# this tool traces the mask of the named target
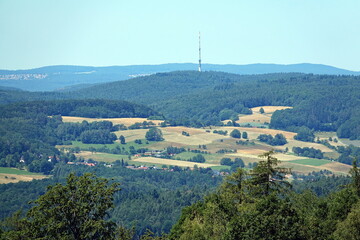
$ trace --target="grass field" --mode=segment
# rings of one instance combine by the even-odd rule
[[[107,153],[100,153],[96,152],[94,153],[87,151],[81,151],[81,152],[76,154],[77,157],[82,157],[85,159],[92,159],[96,161],[99,161],[108,163],[115,162],[113,161],[124,159],[122,160],[127,161],[128,159],[128,155],[113,154]]]
[[[279,110],[291,108],[293,107],[283,106],[261,106],[263,107],[259,107],[251,108],[251,109],[253,113],[249,115],[239,115],[239,120],[237,121],[236,122],[240,124],[253,123],[263,124],[267,122],[268,123],[270,123],[272,115],[276,110]],[[260,112],[260,108],[262,108],[264,109],[264,113],[262,115]],[[227,122],[229,120],[227,120],[223,122]]]
[[[343,143],[345,145],[353,145],[357,147],[360,147],[360,140],[352,140],[341,138],[343,139],[339,139],[341,143]]]
[[[301,159],[297,160],[292,160],[288,162],[295,163],[304,165],[317,166],[321,166],[325,164],[331,163],[331,161],[322,159]]]
[[[43,179],[49,177],[38,173],[34,173],[22,170],[20,170],[12,168],[0,167],[0,184],[13,183],[15,183],[21,181],[31,181],[35,179]]]
[[[25,175],[41,175],[38,173],[28,172],[28,171],[16,169],[14,168],[0,167],[0,173],[3,174],[8,174]]]

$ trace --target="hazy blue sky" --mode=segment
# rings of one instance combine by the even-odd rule
[[[127,65],[198,62],[198,30],[202,33],[202,59],[204,63],[225,64],[276,63],[278,64],[306,63],[320,63],[352,70],[360,70],[360,0],[208,0],[88,0],[0,0],[0,69],[21,69],[52,65],[83,65],[94,66]]]

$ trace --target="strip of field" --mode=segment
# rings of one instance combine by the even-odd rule
[[[239,120],[237,121],[236,122],[240,124],[249,123],[259,123],[263,124],[267,122],[268,123],[270,123],[272,115],[276,110],[281,110],[291,108],[293,107],[285,106],[259,106],[261,107],[257,107],[251,108],[251,109],[253,113],[249,115],[239,115]],[[264,109],[264,113],[262,115],[260,112],[260,108],[262,108]],[[226,123],[229,122],[227,121],[229,120],[222,121]]]
[[[78,157],[82,157],[85,159],[92,159],[96,161],[99,161],[109,163],[114,162],[114,161],[123,159],[124,160],[128,160],[128,156],[127,155],[123,155],[106,153],[93,153],[89,151],[81,151],[80,153],[74,154]]]
[[[339,139],[341,143],[343,143],[345,145],[353,145],[357,147],[360,147],[360,140],[351,140],[343,138],[341,139]]]
[[[8,174],[25,175],[40,175],[42,174],[30,172],[23,170],[16,169],[14,168],[0,167],[0,174]]]
[[[40,173],[34,173],[22,170],[20,170],[12,168],[0,167],[0,184],[13,183],[15,183],[21,181],[31,181],[35,179],[43,179],[48,177],[49,176],[38,174]]]
[[[224,138],[224,136],[217,134],[209,133],[204,129],[198,129],[183,127],[168,127],[162,129],[164,140],[170,143],[176,143],[190,145],[202,145],[211,143],[214,141]],[[186,136],[182,135],[183,130],[184,131],[190,134],[190,136]]]
[[[250,109],[254,112],[252,113],[260,113],[260,108],[263,108],[265,113],[268,114],[273,113],[278,110],[280,110],[292,108],[293,107],[285,106],[258,106],[260,107],[255,107]]]
[[[145,137],[145,135],[148,130],[149,129],[136,129],[132,130],[120,131],[115,132],[116,136],[119,137],[121,135],[123,135],[125,138],[127,142],[136,140],[137,139],[144,139]]]
[[[187,161],[183,161],[168,159],[159,158],[151,157],[140,157],[142,158],[137,158],[133,160],[132,160],[128,163],[134,162],[149,163],[158,164],[171,165],[183,167],[194,167],[194,165],[197,165],[199,167],[205,168],[215,166],[220,166],[215,164],[199,163],[191,162]]]
[[[246,152],[242,152],[226,154],[226,156],[238,157],[242,158],[240,157],[254,158],[259,160],[263,159],[265,159],[258,156],[265,152],[266,151],[260,152],[261,151],[256,151],[256,154],[252,153],[250,153],[250,150]],[[304,158],[304,157],[292,155],[279,153],[280,154],[275,154],[274,157],[281,161],[288,161],[299,160],[303,160]]]
[[[219,130],[228,131],[229,134],[233,129],[237,129],[241,132],[247,132],[248,134],[249,139],[255,139],[261,134],[270,134],[274,136],[277,134],[282,134],[288,139],[293,139],[293,137],[297,134],[293,132],[291,132],[280,130],[272,129],[260,128],[256,128],[236,127],[214,127],[214,130]]]
[[[148,120],[145,118],[90,118],[78,117],[66,116],[62,116],[63,122],[80,122],[84,121],[84,120],[89,122],[100,121],[110,121],[114,124],[124,124],[125,126],[129,126],[134,124],[137,123],[142,123],[145,121],[149,122],[150,121],[157,125],[164,121],[160,120]]]
[[[322,151],[323,152],[334,152],[333,150],[324,145],[316,143],[310,142],[306,142],[289,139],[288,138],[288,143],[282,146],[274,147],[277,149],[282,149],[282,150],[286,148],[287,147],[291,152],[293,147],[300,147],[302,148],[307,147],[317,149]]]
[[[292,160],[288,162],[295,163],[304,165],[317,166],[321,166],[326,164],[331,163],[331,161],[322,159],[301,159],[297,160]]]
[[[265,122],[270,123],[271,119],[271,115],[256,113],[252,113],[254,114],[246,115],[242,115],[240,116],[238,121],[236,121],[237,123],[242,124],[246,123],[250,123],[254,122],[255,123],[259,123],[264,124]],[[229,120],[222,121],[226,123],[229,122],[227,121]]]

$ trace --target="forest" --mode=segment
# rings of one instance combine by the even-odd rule
[[[321,173],[307,176],[296,176],[305,180],[291,184],[285,180],[285,175],[291,170],[278,167],[278,161],[273,155],[273,151],[262,154],[264,159],[249,172],[241,168],[224,179],[215,191],[215,186],[220,183],[221,178],[215,178],[210,174],[193,171],[175,173],[151,171],[145,173],[131,170],[121,167],[112,168],[98,167],[90,174],[84,165],[74,171],[66,165],[57,165],[53,179],[49,180],[18,184],[14,186],[4,185],[0,186],[3,193],[0,197],[2,208],[2,215],[8,215],[4,210],[22,207],[29,210],[25,215],[18,212],[1,222],[0,236],[5,239],[37,239],[42,238],[55,239],[65,236],[70,239],[251,239],[357,239],[359,230],[358,226],[360,217],[360,171],[354,163],[350,177],[322,177]],[[30,205],[26,204],[27,199],[17,198],[17,202],[10,203],[6,201],[7,196],[23,194],[20,188],[33,197],[45,192],[45,186],[49,183],[53,185],[46,192]],[[99,214],[93,217],[92,210],[85,207],[90,203]],[[65,213],[74,211],[78,217],[74,218],[72,214],[59,214],[59,211]],[[80,197],[84,194],[91,194],[91,198]],[[74,197],[78,199],[77,204],[71,204]],[[110,218],[104,217],[110,208]],[[87,227],[90,223],[92,227],[91,232]],[[99,198],[97,194],[108,197]],[[187,206],[183,210],[179,212],[182,206]],[[140,204],[145,200],[147,204]],[[97,178],[102,176],[107,178]]]
[[[20,168],[27,166],[31,172],[40,172],[49,174],[57,162],[66,162],[76,159],[73,154],[61,152],[54,146],[58,144],[67,144],[72,140],[80,140],[87,143],[109,143],[114,141],[116,137],[112,132],[118,130],[119,126],[115,126],[110,122],[105,121],[89,123],[85,121],[81,123],[66,123],[62,122],[61,115],[77,115],[97,117],[149,117],[158,113],[145,106],[128,103],[123,101],[105,100],[100,101],[96,100],[57,100],[53,101],[41,101],[18,103],[14,103],[0,106],[0,167],[15,167]],[[48,161],[50,155],[53,159]]]
[[[70,92],[31,92],[0,89],[0,103],[35,100],[66,99],[87,99],[94,98],[101,99],[124,100],[147,105],[165,117],[171,125],[181,125],[197,127],[222,124],[224,110],[234,114],[249,114],[252,107],[269,105],[291,106],[294,108],[278,111],[274,114],[270,124],[271,128],[288,130],[298,132],[300,128],[305,127],[311,130],[320,131],[337,131],[339,137],[344,137],[354,139],[360,138],[359,122],[360,117],[359,113],[360,85],[359,76],[318,75],[295,73],[286,73],[250,75],[240,75],[218,72],[210,72],[181,71],[177,72],[163,73],[116,82],[101,84],[91,87]],[[85,116],[98,115],[91,106],[83,106],[78,112]],[[108,110],[104,116],[115,116],[113,110]],[[90,113],[89,109],[94,110],[95,113]]]

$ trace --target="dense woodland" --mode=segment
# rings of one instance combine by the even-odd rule
[[[16,167],[20,168],[27,166],[30,171],[35,172],[41,172],[47,174],[53,169],[56,163],[72,161],[76,158],[70,153],[65,154],[54,147],[58,144],[67,144],[72,140],[80,140],[86,143],[112,143],[116,137],[112,132],[118,130],[119,126],[115,126],[110,122],[97,122],[89,123],[85,121],[81,123],[63,123],[61,115],[104,117],[148,117],[158,114],[147,107],[122,101],[96,100],[61,100],[47,102],[41,101],[20,103],[16,103],[0,106],[0,167]],[[51,161],[48,160],[51,155]]]
[[[297,192],[291,189],[291,184],[284,180],[285,175],[290,170],[277,167],[278,160],[272,156],[272,151],[263,155],[264,159],[252,170],[248,172],[240,168],[233,174],[225,178],[221,185],[214,191],[214,186],[219,183],[219,178],[214,178],[211,174],[195,171],[175,172],[163,172],[155,171],[141,172],[127,169],[120,166],[114,168],[98,167],[92,172],[99,176],[103,176],[113,180],[98,179],[94,175],[86,173],[88,169],[84,166],[75,167],[75,174],[70,174],[74,169],[64,165],[57,165],[54,179],[0,186],[3,193],[0,202],[4,207],[1,214],[9,214],[5,210],[23,206],[30,209],[25,216],[18,212],[1,222],[0,236],[6,239],[36,239],[40,238],[57,239],[66,235],[69,239],[218,239],[357,239],[359,228],[360,171],[355,164],[351,171],[351,179],[347,177],[325,177],[321,174],[297,177],[304,179],[293,183]],[[45,186],[50,183],[54,186],[30,206],[25,204],[27,200],[44,192]],[[23,194],[20,189],[32,197],[16,198],[17,202],[8,202],[7,197]],[[91,210],[86,208],[87,204],[92,204],[99,213],[94,218]],[[77,215],[60,214],[58,213],[76,211]],[[91,194],[92,198],[85,198],[78,194]],[[111,207],[110,218],[106,218],[106,211]],[[184,208],[179,219],[180,208],[192,204]],[[137,234],[132,230],[131,226],[138,228]],[[92,231],[86,228],[91,221]],[[64,176],[68,176],[66,186]],[[57,181],[63,185],[54,185]],[[78,199],[74,205],[73,198]],[[99,194],[107,198],[99,198]],[[314,192],[308,191],[313,188]]]
[[[37,180],[12,184],[0,185],[0,218],[3,219],[9,216],[16,211],[22,209],[24,213],[32,206],[28,202],[34,200],[46,192],[47,186],[65,182],[65,178],[73,171],[79,176],[87,172],[91,172],[97,175],[114,181],[120,183],[121,191],[114,194],[114,202],[115,206],[110,214],[110,218],[115,222],[128,228],[135,227],[137,234],[143,233],[148,229],[158,234],[165,232],[169,232],[172,226],[180,216],[182,208],[196,202],[201,200],[208,193],[214,190],[217,185],[221,182],[222,178],[213,176],[212,171],[182,171],[176,172],[153,170],[145,171],[137,171],[128,169],[120,165],[109,168],[103,166],[99,166],[91,168],[86,166],[70,166],[63,164],[58,164],[53,171],[54,175],[53,179]]]

